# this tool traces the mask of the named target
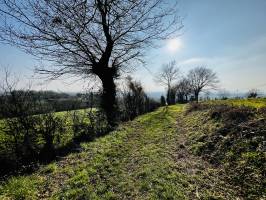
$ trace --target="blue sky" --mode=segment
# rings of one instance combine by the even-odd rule
[[[181,32],[181,36],[175,40],[174,48],[169,41],[165,41],[160,49],[154,49],[147,53],[146,63],[146,67],[149,71],[142,67],[137,68],[134,72],[134,76],[143,83],[147,91],[161,91],[164,89],[155,83],[152,76],[159,70],[162,64],[175,59],[184,75],[190,69],[196,66],[203,65],[213,69],[217,74],[220,80],[220,88],[232,91],[245,91],[253,88],[257,88],[262,91],[266,92],[266,0],[179,0],[180,11],[180,15],[185,18],[183,19],[184,28]],[[10,67],[20,75],[29,77],[32,73],[32,68],[38,64],[32,57],[25,54],[16,48],[1,44],[0,49],[0,65]],[[35,89],[52,89],[62,91],[76,91],[82,88],[83,82],[79,82],[73,83],[73,80],[65,80],[63,81],[55,81],[45,85],[38,85]]]

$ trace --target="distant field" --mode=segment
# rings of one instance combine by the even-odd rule
[[[62,133],[60,133],[60,142],[58,142],[56,146],[59,147],[61,147],[65,145],[73,139],[74,135],[72,128],[73,120],[72,122],[72,117],[75,111],[80,118],[83,118],[84,116],[84,123],[89,124],[89,120],[87,116],[86,116],[88,112],[88,109],[80,109],[78,110],[66,111],[56,112],[55,114],[56,116],[61,118],[64,119],[65,123],[65,131]],[[0,120],[0,155],[5,155],[13,151],[9,148],[12,146],[5,144],[13,143],[14,138],[11,136],[3,132],[2,127],[3,129],[4,119]],[[40,138],[40,145],[42,141]]]
[[[55,115],[59,117],[63,117],[61,118],[65,117],[67,118],[67,122],[69,122],[69,124],[71,120],[71,116],[75,111],[78,115],[83,116],[81,115],[86,115],[88,113],[89,109],[77,109],[79,110],[64,111],[56,112]],[[5,120],[1,119],[0,120],[0,135],[1,133],[1,126],[3,126],[3,121]],[[93,111],[96,111],[96,109],[93,109]]]
[[[220,104],[223,103],[235,106],[246,106],[250,107],[259,108],[266,107],[266,98],[251,98],[253,99],[249,98],[251,99],[236,99],[220,100],[213,100],[208,103]]]

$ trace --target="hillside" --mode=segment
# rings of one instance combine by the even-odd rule
[[[233,170],[228,171],[228,166],[211,159],[224,151],[224,152],[238,156],[239,152],[220,149],[225,147],[213,139],[215,135],[225,124],[222,118],[210,118],[212,108],[204,106],[193,108],[188,112],[187,106],[179,105],[162,108],[154,112],[138,117],[133,121],[122,124],[117,130],[92,142],[82,144],[83,152],[71,154],[54,163],[42,167],[34,174],[11,178],[0,186],[0,199],[238,199],[266,199],[263,178],[265,174],[265,152],[258,152],[258,148],[254,150],[247,150],[245,146],[241,148],[230,148],[245,152],[244,159],[239,161],[245,168],[254,167],[251,180],[259,180],[251,187],[249,178],[243,188],[230,179],[236,175]],[[245,123],[257,119],[261,120],[260,128],[265,126],[263,115],[257,115],[250,119],[246,119]],[[221,162],[225,161],[230,167],[239,167],[238,163],[230,166],[232,162],[225,157],[217,157]],[[230,137],[237,145],[243,140]],[[259,132],[255,137],[260,137],[266,132]],[[262,140],[258,138],[257,144],[261,144]],[[250,138],[244,138],[243,141],[250,141]],[[213,155],[210,159],[207,155]]]

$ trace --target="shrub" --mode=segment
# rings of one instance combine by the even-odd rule
[[[57,135],[63,136],[60,134],[66,132],[66,125],[65,120],[61,117],[56,116],[55,113],[47,113],[38,116],[38,123],[36,128],[37,132],[36,132],[44,141],[44,143],[40,151],[39,156],[40,160],[46,162],[48,162],[54,159],[55,159],[56,155],[55,148],[55,139]]]
[[[194,111],[199,111],[206,110],[210,108],[210,105],[202,103],[194,102],[190,102],[188,107],[186,111],[187,114]]]
[[[264,116],[266,116],[266,107],[263,107],[258,109],[258,113]]]
[[[212,106],[209,114],[211,119],[213,119],[218,120],[222,118],[223,114],[229,111],[230,109],[231,108],[227,105],[215,105],[217,106]]]
[[[211,119],[215,119],[217,120],[221,119],[225,122],[227,122],[232,123],[230,122],[238,123],[246,121],[252,116],[255,114],[253,114],[255,110],[249,107],[235,107],[227,105],[213,105],[210,110],[210,112],[209,114]]]
[[[258,95],[258,90],[256,89],[250,89],[252,90],[248,91],[247,96],[249,98],[256,98]]]
[[[153,111],[154,110],[160,106],[160,103],[148,97],[143,88],[143,87],[140,82],[133,81],[132,77],[127,77],[127,87],[122,93],[121,100],[120,98],[121,103],[119,107],[120,109],[120,119],[123,121],[132,120],[139,115],[149,112]],[[162,100],[163,101],[165,102],[164,96]]]
[[[78,111],[73,111],[70,116],[71,118],[71,122],[72,126],[71,127],[73,132],[74,138],[72,138],[76,141],[80,141],[81,139],[85,139],[85,138],[87,135],[88,124],[85,119],[87,119],[86,113],[82,113]]]
[[[92,113],[88,113],[90,123],[89,124],[89,128],[88,130],[92,132],[88,132],[88,134],[92,133],[96,136],[100,136],[105,134],[113,129],[113,128],[108,125],[107,118],[103,111],[99,110]]]

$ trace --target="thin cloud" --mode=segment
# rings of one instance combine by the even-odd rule
[[[200,57],[196,57],[188,59],[187,59],[180,62],[179,64],[183,65],[202,64],[207,64],[210,60],[210,58]]]

